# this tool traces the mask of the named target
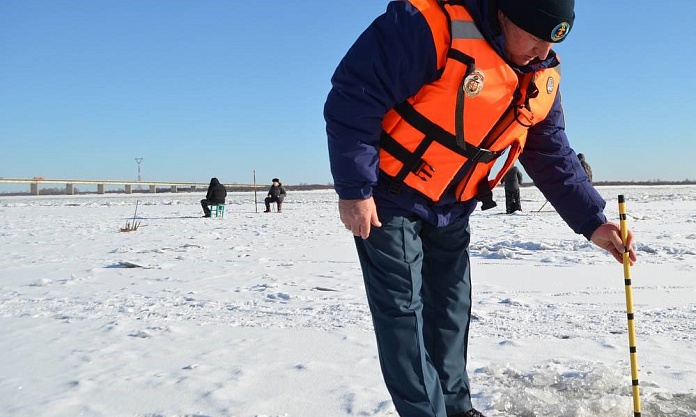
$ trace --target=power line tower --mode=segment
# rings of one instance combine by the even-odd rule
[[[138,165],[138,169],[137,180],[139,183],[141,180],[141,162],[142,162],[144,158],[142,157],[136,157],[135,160],[136,161]],[[139,188],[142,186],[138,185],[138,189]]]

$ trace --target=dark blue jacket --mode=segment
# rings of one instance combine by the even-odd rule
[[[379,144],[382,118],[392,107],[418,92],[422,86],[436,80],[440,75],[436,63],[436,53],[430,29],[424,17],[408,1],[394,1],[389,4],[385,13],[377,18],[359,37],[339,64],[332,78],[332,87],[324,107],[331,168],[336,191],[341,199],[362,199],[374,196],[380,217],[394,215],[416,215],[434,225],[443,226],[471,214],[478,201],[457,202],[452,189],[437,203],[433,203],[423,196],[402,186],[399,194],[388,193],[389,182],[379,170]],[[603,213],[605,202],[590,183],[567,139],[560,92],[547,119],[529,129],[527,143],[519,160],[535,184],[573,230],[589,238],[596,228],[607,220]],[[504,39],[497,28],[497,19],[489,19],[489,0],[465,0],[466,6],[483,34],[501,56]],[[553,51],[546,60],[515,69],[524,72],[559,64]]]

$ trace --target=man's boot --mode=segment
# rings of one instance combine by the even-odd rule
[[[277,211],[279,214],[282,210],[282,204],[283,203],[279,202],[277,204]]]
[[[265,205],[266,209],[265,209],[264,213],[268,213],[271,212],[270,207],[270,203],[266,202]]]

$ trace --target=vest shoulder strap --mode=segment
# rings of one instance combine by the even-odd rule
[[[447,59],[447,55],[451,41],[450,24],[449,18],[442,3],[437,0],[408,0],[424,17],[430,28],[436,50],[437,64],[438,69],[444,68]]]

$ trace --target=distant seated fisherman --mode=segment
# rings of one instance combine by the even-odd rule
[[[282,211],[282,204],[284,199],[286,195],[286,192],[282,184],[278,178],[273,178],[272,183],[267,196],[265,199],[265,209],[264,213],[271,212],[270,203],[275,202],[277,203],[277,211],[280,212]]]
[[[213,204],[224,204],[227,193],[226,189],[223,184],[221,184],[217,178],[211,178],[209,186],[207,191],[206,198],[201,200],[201,205],[203,209],[204,213],[204,217],[211,217],[211,212],[209,206]]]

